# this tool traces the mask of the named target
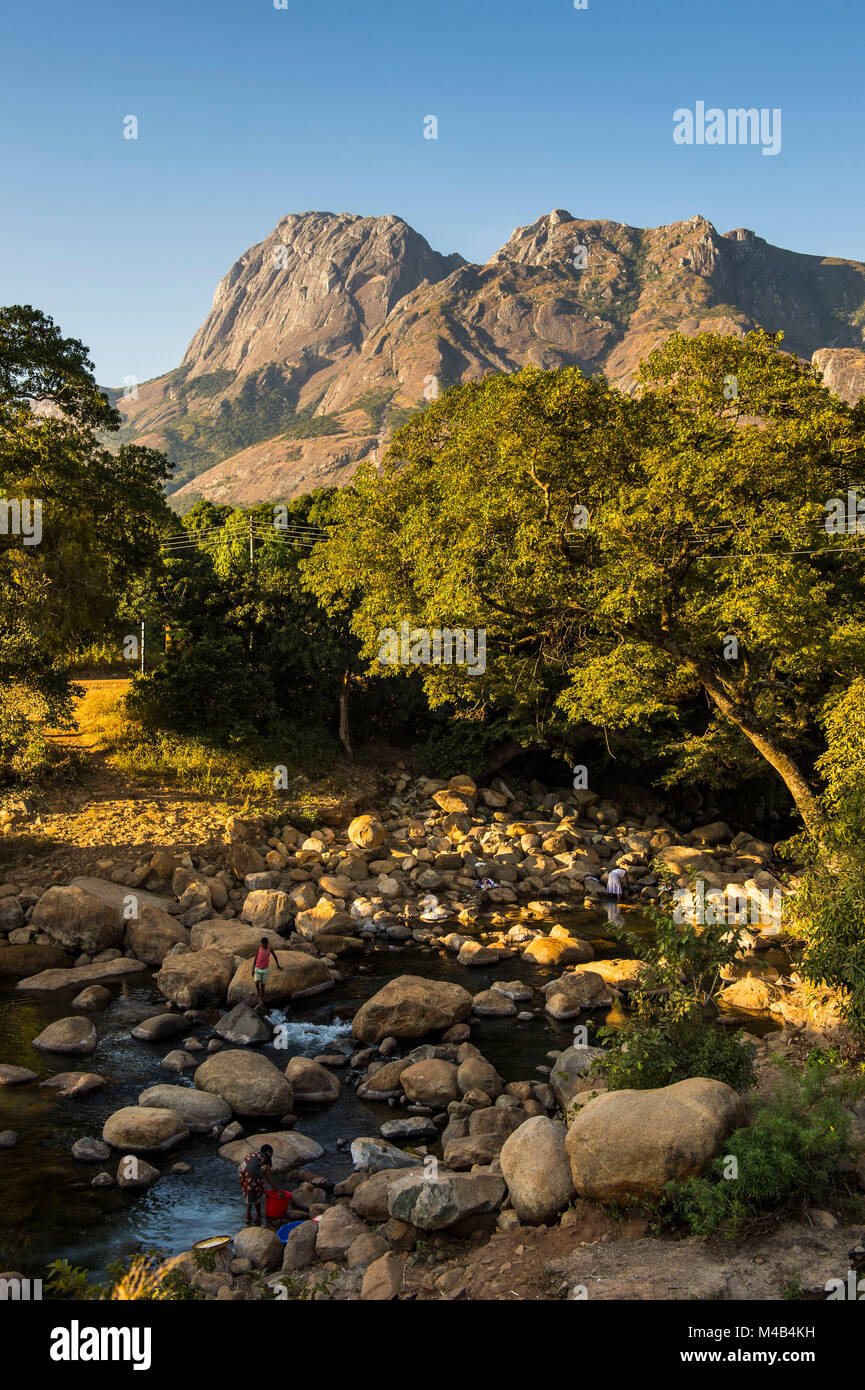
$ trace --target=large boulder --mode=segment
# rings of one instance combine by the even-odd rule
[[[222,1015],[214,1027],[214,1031],[218,1037],[237,1046],[247,1046],[268,1043],[273,1035],[273,1028],[248,1004],[240,1003]]]
[[[601,977],[607,986],[626,991],[652,985],[652,970],[648,963],[632,958],[614,958],[605,960],[595,960],[588,966],[576,966],[573,974],[588,973]]]
[[[125,1107],[115,1112],[105,1121],[102,1137],[106,1143],[131,1153],[156,1152],[166,1151],[189,1136],[189,1129],[175,1112],[166,1108],[148,1107],[134,1105]]]
[[[391,1216],[423,1230],[432,1231],[444,1229],[471,1215],[493,1212],[501,1203],[506,1193],[504,1178],[491,1174],[449,1173],[441,1171],[437,1178],[429,1178],[407,1175],[390,1186],[388,1193],[388,1209]]]
[[[444,1030],[465,1019],[472,1010],[472,995],[458,984],[409,975],[402,975],[391,980],[361,1006],[354,1018],[352,1028],[354,1037],[362,1041],[377,1044],[390,1035],[398,1039],[421,1038],[432,1032]]]
[[[39,1083],[41,1089],[47,1089],[53,1091],[57,1097],[64,1098],[86,1095],[96,1090],[101,1089],[110,1084],[109,1079],[97,1073],[77,1071],[69,1071],[59,1073]]]
[[[387,1100],[401,1097],[403,1093],[400,1081],[401,1074],[412,1064],[407,1057],[386,1063],[366,1078],[357,1088],[358,1098],[366,1100]]]
[[[10,975],[18,977],[25,977],[56,968],[67,968],[70,964],[70,958],[60,946],[41,944],[23,945],[11,945],[0,951],[0,975]]]
[[[184,1015],[176,1013],[160,1013],[148,1017],[144,1019],[132,1029],[131,1036],[139,1041],[158,1042],[178,1036],[189,1031],[189,1022]]]
[[[258,932],[269,936],[280,931],[286,926],[291,929],[294,913],[288,893],[271,888],[251,891],[245,899],[241,914],[242,919],[247,922]]]
[[[30,1069],[11,1064],[0,1064],[0,1086],[14,1086],[28,1084],[38,1079],[38,1074]]]
[[[376,848],[384,844],[386,836],[384,828],[381,822],[371,815],[361,815],[354,818],[349,825],[347,834],[351,843],[360,848],[365,849]]]
[[[424,1178],[424,1169],[416,1163],[410,1171],[404,1168],[383,1169],[374,1173],[356,1187],[350,1198],[351,1209],[367,1223],[384,1223],[389,1219],[388,1195],[392,1185],[410,1174],[420,1181]]]
[[[357,1237],[368,1233],[365,1223],[346,1205],[336,1205],[329,1208],[322,1214],[318,1227],[315,1249],[316,1254],[321,1261],[339,1261],[344,1260],[349,1247]]]
[[[260,1150],[263,1144],[269,1144],[273,1149],[273,1176],[286,1174],[295,1167],[314,1161],[323,1156],[324,1150],[315,1140],[296,1131],[284,1131],[260,1133],[222,1145],[218,1150],[219,1156],[238,1166],[252,1149]]]
[[[32,1042],[33,1047],[44,1052],[65,1053],[86,1055],[95,1051],[97,1044],[97,1033],[93,1024],[89,1019],[81,1017],[70,1017],[50,1023]]]
[[[291,1111],[293,1096],[291,1085],[271,1060],[258,1053],[241,1050],[227,1050],[214,1053],[197,1068],[194,1077],[195,1086],[199,1089],[223,1097],[235,1114],[247,1116],[269,1116],[278,1117]]]
[[[605,1049],[587,1046],[572,1046],[559,1054],[551,1069],[549,1079],[558,1103],[566,1109],[576,1094],[586,1087],[585,1077],[591,1072],[593,1067],[600,1066],[608,1056]]]
[[[209,1133],[216,1124],[223,1128],[232,1118],[231,1107],[220,1096],[188,1087],[165,1084],[156,1084],[144,1090],[138,1097],[138,1107],[163,1109],[173,1111],[192,1133]]]
[[[702,1078],[690,1078],[666,1087],[647,1090],[619,1090],[602,1094],[582,1106],[568,1131],[566,1145],[574,1186],[579,1195],[605,1202],[662,1195],[666,1183],[703,1173],[741,1117],[741,1101],[734,1089],[719,1081]]]
[[[332,987],[333,979],[327,964],[321,959],[302,951],[281,950],[272,957],[265,989],[265,1004],[278,1007],[294,999],[315,995]],[[254,1004],[259,1000],[253,976],[254,958],[250,957],[241,963],[232,976],[227,992],[227,1000],[230,1005],[241,1003]]]
[[[566,939],[542,936],[538,936],[527,945],[522,954],[522,958],[540,965],[560,966],[592,961],[594,957],[594,951],[589,943],[578,938]]]
[[[265,1227],[253,1227],[245,1227],[234,1236],[234,1256],[239,1259],[248,1259],[254,1269],[270,1272],[281,1268],[283,1259],[283,1246],[275,1232]]]
[[[341,1084],[338,1077],[321,1064],[311,1059],[300,1057],[293,1057],[285,1068],[285,1074],[291,1085],[296,1104],[317,1104],[333,1102],[339,1098],[341,1091]]]
[[[75,951],[94,955],[108,948],[121,947],[126,923],[121,910],[82,888],[56,886],[49,889],[40,897],[33,910],[31,924],[38,931],[46,934],[61,945]]]
[[[566,1131],[562,1123],[545,1116],[534,1116],[523,1123],[505,1141],[499,1156],[503,1176],[507,1184],[511,1203],[522,1222],[534,1225],[549,1222],[571,1201],[575,1194],[566,1147]]]
[[[383,1139],[370,1136],[360,1136],[351,1142],[350,1153],[355,1169],[376,1172],[386,1169],[395,1169],[415,1166],[418,1162],[418,1155],[406,1152]]]
[[[345,934],[352,924],[350,916],[344,910],[337,907],[330,899],[323,898],[311,908],[298,912],[295,923],[296,929],[302,936],[312,940],[319,936]]]
[[[19,981],[16,987],[18,991],[30,993],[62,994],[72,990],[78,991],[84,986],[90,985],[120,983],[132,976],[141,974],[147,967],[143,962],[122,957],[118,957],[108,961],[96,962],[89,965],[70,968],[54,968],[46,969]]]
[[[167,953],[177,944],[190,945],[190,935],[188,929],[162,909],[146,904],[139,908],[137,917],[130,919],[126,926],[124,938],[125,951],[151,966],[161,966]]]
[[[232,977],[232,959],[222,951],[211,949],[168,956],[164,961],[155,981],[162,994],[182,1009],[214,1007],[223,1002]]]
[[[192,950],[219,949],[234,957],[236,962],[256,955],[263,933],[246,923],[232,919],[206,919],[192,927],[189,934]],[[288,940],[278,933],[270,932],[268,938],[272,949],[288,949]]]
[[[458,1068],[451,1062],[429,1058],[412,1064],[401,1073],[400,1080],[405,1095],[411,1101],[433,1106],[438,1110],[444,1110],[450,1102],[460,1099],[461,1091],[458,1082]]]

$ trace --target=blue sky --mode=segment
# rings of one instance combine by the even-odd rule
[[[7,0],[0,28],[4,59],[0,101],[0,303],[32,302],[90,346],[100,382],[116,386],[129,374],[143,380],[175,366],[207,311],[217,282],[240,253],[265,236],[285,213],[315,209],[401,215],[438,249],[483,261],[519,226],[556,207],[650,227],[703,213],[722,231],[741,225],[794,250],[865,259],[865,184],[862,173],[865,10],[853,0],[762,0],[592,0],[579,12],[571,0],[291,0],[281,10],[271,0]],[[700,101],[709,106],[782,108],[783,143],[776,158],[749,146],[675,146],[672,112]],[[125,116],[138,116],[139,139],[123,139]],[[423,119],[438,117],[439,139],[423,139]]]

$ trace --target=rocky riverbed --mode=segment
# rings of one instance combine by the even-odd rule
[[[595,1025],[620,1017],[642,968],[614,940],[617,925],[649,930],[639,908],[671,886],[685,889],[697,872],[710,893],[756,906],[784,892],[769,845],[716,821],[683,834],[659,816],[587,793],[537,788],[528,802],[499,779],[483,789],[459,776],[446,783],[402,778],[393,797],[356,816],[338,809],[310,832],[263,817],[234,817],[198,853],[162,848],[136,863],[101,859],[93,872],[48,887],[33,871],[0,884],[0,1170],[7,1201],[0,1264],[32,1267],[61,1256],[97,1268],[139,1240],[174,1253],[217,1233],[234,1235],[233,1264],[215,1272],[184,1265],[209,1298],[261,1297],[260,1275],[310,1281],[333,1297],[480,1296],[477,1282],[418,1283],[419,1249],[440,1263],[519,1232],[526,1272],[549,1244],[543,1268],[605,1227],[597,1204],[650,1196],[669,1178],[704,1168],[741,1116],[741,1100],[722,1083],[697,1079],[654,1092],[608,1093],[592,1069]],[[722,997],[729,1021],[747,1023],[756,1056],[830,1042],[839,1027],[831,998],[801,988],[783,950],[783,927],[753,911],[735,919],[740,960]],[[283,1246],[269,1229],[236,1230],[242,1210],[234,1165],[266,1136],[276,1150],[276,1179],[293,1193],[288,1220],[300,1221]],[[263,933],[276,949],[263,1013],[256,1012],[251,960]],[[616,866],[627,869],[633,903],[622,910],[604,898],[604,878]],[[564,1296],[541,1281],[533,1296]],[[636,1217],[630,1237],[646,1236]]]

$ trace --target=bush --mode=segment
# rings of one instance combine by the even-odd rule
[[[844,1106],[865,1094],[865,1077],[845,1064],[838,1068],[835,1054],[813,1053],[803,1074],[796,1074],[790,1064],[777,1060],[781,1075],[770,1100],[755,1099],[753,1125],[736,1130],[726,1142],[724,1155],[717,1157],[706,1175],[667,1185],[667,1212],[685,1223],[694,1235],[739,1236],[761,1219],[775,1218],[805,1206],[848,1199],[850,1195],[839,1161],[857,1159],[862,1141],[854,1136],[851,1113]],[[737,1160],[734,1176],[730,1176],[730,1158]]]
[[[671,911],[651,905],[646,909],[656,928],[653,940],[624,931],[617,933],[651,969],[641,985],[631,993],[633,1013],[622,1026],[601,1028],[600,1035],[608,1044],[610,1056],[604,1068],[609,1089],[652,1089],[695,1076],[720,1080],[740,1091],[753,1083],[753,1066],[750,1052],[733,1036],[717,1027],[715,996],[722,982],[721,970],[735,960],[738,936],[724,924],[697,926],[675,923]]]
[[[691,1018],[674,1025],[667,1021],[652,1025],[640,1019],[631,1019],[617,1029],[601,1030],[614,1040],[605,1069],[605,1079],[609,1089],[651,1089],[669,1085],[691,1077],[703,1077],[722,1081],[738,1091],[746,1090],[752,1084],[754,1076],[750,1051],[724,1029]]]
[[[270,680],[250,666],[239,637],[229,635],[219,637],[205,636],[169,654],[164,663],[151,674],[136,679],[127,699],[128,712],[146,727],[185,735],[206,731],[207,739],[217,744],[227,745],[249,739],[265,732],[278,716]]]

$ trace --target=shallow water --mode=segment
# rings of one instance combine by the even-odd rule
[[[102,1169],[115,1173],[119,1154],[100,1164],[80,1164],[71,1157],[71,1144],[81,1136],[100,1137],[105,1118],[157,1082],[192,1085],[190,1072],[181,1077],[159,1068],[161,1057],[182,1044],[179,1038],[152,1044],[132,1040],[133,1012],[165,1004],[150,975],[122,985],[109,1008],[89,1014],[98,1029],[98,1048],[90,1057],[43,1056],[29,1043],[50,1021],[71,1015],[69,1000],[40,1003],[14,990],[14,981],[0,979],[0,1061],[28,1067],[43,1079],[64,1070],[96,1071],[111,1078],[111,1086],[80,1098],[62,1100],[35,1084],[0,1088],[0,1130],[13,1129],[20,1135],[16,1148],[0,1150],[0,1268],[44,1278],[46,1264],[59,1257],[101,1273],[106,1263],[141,1246],[177,1253],[205,1237],[235,1233],[244,1218],[235,1166],[218,1157],[213,1140],[194,1137],[166,1155],[148,1157],[165,1175],[146,1192],[125,1193],[116,1188],[91,1188],[90,1181]],[[545,1015],[540,987],[562,970],[542,967],[515,958],[488,969],[460,967],[453,958],[411,943],[404,947],[385,946],[339,963],[345,977],[330,993],[302,1001],[287,1015],[274,1011],[273,1022],[286,1024],[288,1048],[262,1048],[281,1069],[293,1055],[315,1056],[351,1039],[350,1025],[339,1013],[352,1011],[394,975],[408,973],[457,982],[475,994],[500,979],[520,979],[536,990],[533,1000],[517,1007],[532,1011],[532,1021],[472,1019],[472,1039],[506,1081],[544,1078],[536,1068],[548,1062],[546,1051],[570,1045],[574,1023],[557,1025]],[[340,1100],[329,1106],[299,1107],[297,1130],[316,1139],[326,1153],[308,1167],[335,1180],[349,1175],[352,1161],[335,1141],[377,1134],[380,1125],[395,1114],[387,1104],[360,1101],[351,1086],[344,1086]],[[629,955],[614,938],[603,913],[569,913],[568,923],[595,941],[598,958]],[[582,1015],[593,1041],[595,1030],[608,1019],[606,1010]],[[628,928],[642,933],[651,926],[638,912],[627,913]],[[191,1175],[171,1175],[170,1166],[180,1158],[194,1165]],[[205,1041],[211,1035],[207,1025],[190,1025],[189,1032]],[[247,1134],[269,1128],[266,1120],[258,1127],[245,1123]]]

